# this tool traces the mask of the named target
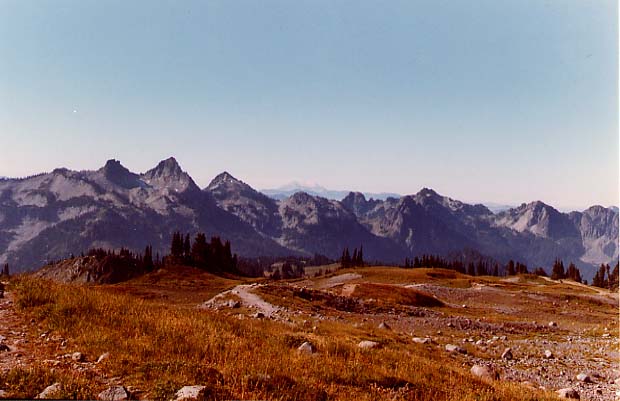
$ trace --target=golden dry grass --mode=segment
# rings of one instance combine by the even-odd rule
[[[98,374],[43,367],[13,370],[0,376],[12,397],[33,397],[51,381],[60,381],[66,386],[61,396],[65,398],[93,398],[106,386],[98,377],[121,377],[124,385],[141,389],[140,397],[158,400],[170,399],[176,390],[184,385],[202,384],[208,387],[207,399],[326,400],[545,400],[554,398],[511,383],[487,383],[472,377],[454,357],[408,341],[393,333],[364,332],[364,328],[353,328],[345,322],[321,323],[316,333],[302,327],[267,320],[241,319],[223,312],[198,310],[179,303],[153,299],[131,292],[131,287],[61,285],[24,277],[15,280],[13,286],[18,306],[26,318],[33,318],[41,328],[69,339],[69,348],[61,352],[81,351],[90,362],[106,351],[112,356],[96,367]],[[385,345],[377,350],[361,350],[355,344],[362,338],[375,338]],[[311,355],[298,354],[296,347],[307,339],[317,346],[318,353]]]

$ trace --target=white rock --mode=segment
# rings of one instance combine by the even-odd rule
[[[367,340],[365,340],[358,343],[358,347],[363,349],[367,349],[378,348],[380,344],[376,342]]]
[[[552,321],[550,322],[549,322],[548,326],[551,327],[557,327],[557,323],[553,321]]]
[[[390,330],[391,328],[387,323],[383,322],[379,324],[378,327],[380,329]]]
[[[556,392],[560,398],[571,399],[580,399],[580,396],[578,392],[572,388],[564,388],[562,389],[561,389]]]
[[[503,352],[501,356],[502,359],[510,360],[513,359],[513,355],[511,349],[512,348],[506,348]]]
[[[107,401],[124,401],[129,399],[129,394],[126,389],[122,386],[111,386],[97,395],[98,400]]]
[[[79,362],[83,361],[84,358],[82,353],[80,352],[76,352],[71,354],[71,359],[77,362]]]
[[[417,337],[413,337],[412,340],[413,342],[421,344],[428,344],[432,342],[432,340],[431,339],[427,337],[423,338]]]
[[[592,381],[592,380],[589,375],[588,375],[584,373],[581,373],[576,376],[576,378],[577,380],[585,383],[591,383]]]
[[[309,342],[305,342],[301,344],[297,349],[298,352],[307,354],[311,354],[315,352],[315,349],[313,345]]]
[[[473,375],[484,379],[490,380],[494,380],[499,378],[499,376],[497,372],[491,367],[482,365],[476,365],[478,364],[474,365],[473,365],[470,371]]]
[[[545,358],[548,359],[553,359],[554,357],[553,352],[549,350],[545,350],[544,355]]]
[[[43,399],[58,398],[58,394],[61,390],[61,384],[59,383],[55,383],[47,387],[39,394],[34,398],[40,399]]]
[[[446,344],[445,346],[445,350],[451,353],[459,353],[466,354],[467,352],[466,350],[456,345],[450,344]]]
[[[105,360],[109,358],[110,354],[109,352],[105,352],[104,354],[100,355],[96,362],[98,364]]]
[[[189,400],[198,400],[201,396],[206,388],[206,386],[195,385],[191,386],[185,386],[180,389],[175,395],[174,401]]]

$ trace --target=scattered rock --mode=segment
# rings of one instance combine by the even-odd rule
[[[241,305],[240,301],[236,300],[229,300],[226,304],[226,306],[233,309],[240,308],[241,306]]]
[[[58,394],[61,390],[61,384],[59,383],[55,383],[47,387],[39,394],[34,398],[38,399],[45,399],[58,398]]]
[[[556,392],[560,398],[571,399],[580,399],[580,396],[578,392],[572,388],[564,388],[562,389],[561,389]]]
[[[365,340],[358,343],[358,347],[364,349],[368,349],[377,348],[381,345],[378,343],[373,341]]]
[[[506,348],[501,355],[501,358],[507,360],[511,360],[513,359],[513,355],[511,349],[512,348]]]
[[[391,328],[387,323],[383,322],[379,324],[378,327],[380,329],[390,330]]]
[[[411,340],[415,343],[423,344],[427,344],[432,343],[432,342],[431,338],[425,337],[426,338],[415,337]]]
[[[313,354],[315,352],[315,348],[314,347],[311,343],[306,341],[297,348],[297,351],[301,353],[309,354]]]
[[[111,401],[123,401],[128,400],[130,396],[127,390],[122,386],[111,386],[97,395],[98,400]]]
[[[194,385],[192,386],[185,386],[178,390],[175,396],[174,401],[189,400],[198,400],[204,393],[206,386]]]
[[[576,376],[576,378],[577,380],[585,383],[591,383],[592,381],[591,377],[588,375],[584,373],[581,373]]]
[[[100,355],[96,362],[98,364],[105,360],[109,358],[110,354],[109,352],[105,352],[104,354]]]
[[[499,379],[499,374],[492,367],[481,365],[477,365],[477,364],[472,366],[471,370],[470,370],[473,375],[487,380],[494,380]]]
[[[547,359],[553,359],[554,357],[553,352],[549,350],[545,350],[544,354],[544,358]]]
[[[454,353],[459,353],[466,354],[467,352],[466,350],[456,345],[451,344],[447,344],[445,345],[445,349],[447,352]]]
[[[71,354],[71,359],[76,362],[80,362],[84,360],[84,357],[82,353],[80,352],[75,352]]]

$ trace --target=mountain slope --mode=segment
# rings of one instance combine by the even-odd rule
[[[111,160],[100,170],[78,172],[65,169],[57,169],[50,173],[24,179],[0,181],[0,262],[12,264],[14,271],[36,268],[50,260],[61,258],[95,247],[116,248],[124,246],[139,251],[151,243],[155,250],[163,254],[167,250],[171,233],[177,229],[189,232],[203,231],[208,235],[219,235],[233,242],[233,250],[242,255],[266,254],[279,255],[290,253],[279,245],[257,233],[253,228],[232,214],[218,207],[211,195],[200,190],[174,159],[170,158],[162,162],[156,167],[141,175],[131,173],[118,162]]]
[[[401,263],[405,258],[423,254],[457,255],[473,251],[503,263],[511,259],[526,263],[532,268],[540,266],[549,268],[556,258],[577,263],[586,279],[590,279],[596,266],[602,263],[613,263],[618,257],[618,212],[610,208],[594,206],[582,212],[562,213],[540,201],[530,203],[495,214],[483,205],[471,205],[441,195],[426,187],[416,194],[382,200],[368,200],[363,193],[349,193],[341,202],[299,191],[279,201],[271,198],[225,172],[216,177],[202,191],[172,157],[142,174],[133,173],[116,160],[110,160],[100,169],[93,171],[72,171],[64,168],[22,179],[0,179],[0,263],[8,262],[14,271],[37,268],[51,259],[63,258],[96,247],[112,248],[127,247],[140,252],[149,243],[162,254],[167,251],[171,234],[175,230],[194,233],[200,231],[230,240],[234,251],[243,256],[311,255],[318,253],[334,258],[339,257],[344,247],[363,247],[366,259]]]

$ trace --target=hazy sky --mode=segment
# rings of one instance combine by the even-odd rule
[[[121,1],[99,0],[50,1],[0,0],[0,176],[22,176],[63,166],[73,169],[97,169],[109,158],[116,158],[133,171],[145,171],[172,154],[202,187],[224,169],[257,188],[275,187],[293,180],[319,183],[328,188],[414,193],[425,185],[459,200],[517,203],[539,199],[559,207],[618,204],[618,13],[616,0],[477,1],[316,1]]]

